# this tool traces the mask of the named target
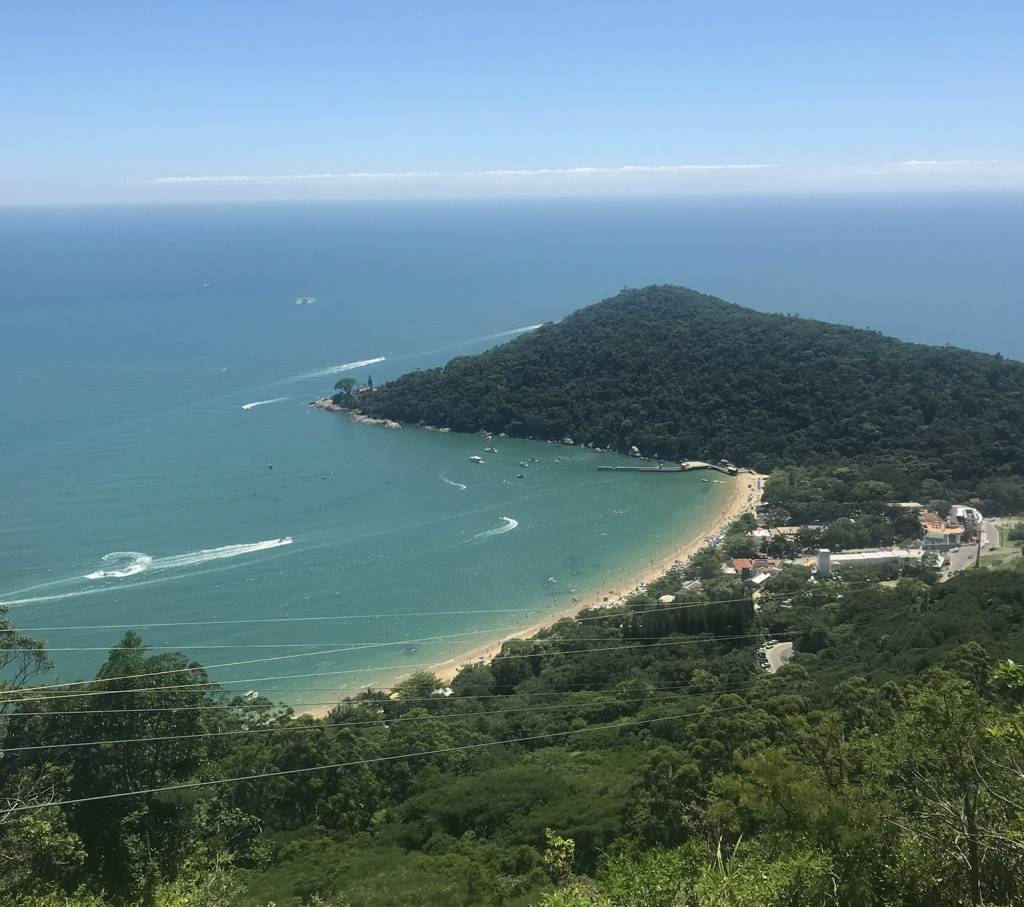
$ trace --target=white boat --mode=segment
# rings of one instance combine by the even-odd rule
[[[477,455],[471,455],[469,458],[470,461],[478,464],[482,464],[485,462],[483,458]]]
[[[492,447],[487,447],[486,449],[485,447],[485,452],[492,453],[496,453],[498,452],[496,448]]]

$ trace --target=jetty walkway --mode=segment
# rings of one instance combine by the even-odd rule
[[[734,466],[724,466],[698,461],[683,461],[677,465],[664,464],[649,466],[597,466],[597,470],[608,471],[623,471],[653,473],[677,473],[705,469],[714,470],[729,475],[737,475],[739,470]]]

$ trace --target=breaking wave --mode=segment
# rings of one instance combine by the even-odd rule
[[[284,401],[288,399],[287,397],[277,397],[274,398],[247,403],[242,405],[242,410],[250,410],[257,407]]]
[[[499,527],[476,534],[470,541],[485,538],[491,537],[507,533],[517,528],[519,524],[513,517],[502,516],[503,525]]]
[[[455,482],[442,475],[440,477],[442,481],[448,485],[456,488],[460,491],[466,491],[468,486],[463,483]]]

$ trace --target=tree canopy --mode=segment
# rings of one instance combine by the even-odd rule
[[[869,464],[878,475],[866,475],[856,493],[867,499],[930,481],[937,487],[981,492],[1006,510],[1024,503],[1024,364],[968,350],[907,343],[873,332],[791,316],[758,312],[677,286],[654,286],[622,293],[476,356],[455,358],[444,367],[410,373],[357,397],[354,404],[370,415],[470,432],[479,430],[560,441],[568,435],[576,442],[626,452],[635,445],[644,456],[731,461],[765,471],[796,462],[807,466],[853,462]]]

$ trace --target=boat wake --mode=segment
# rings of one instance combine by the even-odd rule
[[[466,491],[468,486],[462,483],[452,481],[443,475],[440,476],[442,481],[448,485],[453,487],[461,491]]]
[[[29,597],[0,598],[0,606],[15,607],[76,598],[80,596],[111,591],[121,587],[118,582],[97,582],[105,580],[118,581],[143,574],[147,575],[180,569],[283,547],[293,543],[293,538],[288,537],[200,550],[162,557],[154,557],[145,553],[128,551],[108,553],[102,557],[98,569],[83,575],[43,583],[6,593],[8,597],[47,588],[64,587],[67,591]],[[193,575],[196,571],[133,582],[131,588]],[[86,588],[81,585],[83,579],[90,581]]]
[[[106,562],[108,558],[130,556],[137,559],[127,566],[110,571],[97,571],[85,577],[91,579],[127,576],[146,570],[157,571],[193,566],[227,558],[231,558],[277,548],[292,544],[293,539],[289,536],[281,538],[251,543],[231,545],[157,558],[152,558],[145,554],[125,553],[116,553],[105,556],[102,561]]]
[[[146,571],[158,571],[192,566],[226,558],[231,558],[276,548],[292,544],[291,536],[251,543],[231,545],[156,558],[146,554],[134,552],[115,552],[105,555],[101,560],[105,567],[85,575],[86,579],[124,578]]]
[[[138,574],[149,568],[153,562],[153,558],[146,554],[135,552],[112,552],[102,557],[100,562],[106,566],[85,575],[85,579],[93,580],[111,578],[122,578]]]
[[[381,356],[344,363],[301,374],[290,380],[299,380],[320,377],[324,377],[376,364],[385,361],[387,357]]]
[[[542,327],[542,323],[531,325],[509,330],[478,338],[468,342],[479,342],[511,336],[532,331]]]
[[[256,401],[244,404],[241,407],[242,410],[250,410],[257,407],[284,401],[290,398],[287,397],[278,397],[269,399]]]
[[[502,516],[503,525],[499,527],[479,533],[472,537],[469,541],[497,536],[511,531],[517,528],[519,524],[513,517]]]
[[[483,336],[471,338],[453,343],[439,348],[412,354],[410,358],[420,358],[457,349],[462,347],[510,337],[535,330],[543,326],[543,324],[534,324]]]

